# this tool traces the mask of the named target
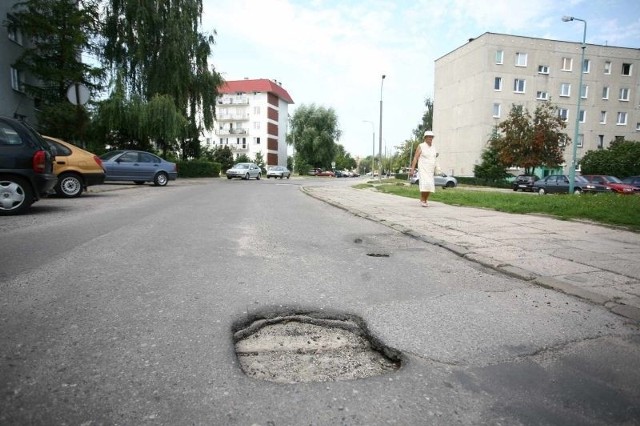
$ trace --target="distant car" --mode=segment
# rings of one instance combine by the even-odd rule
[[[565,175],[550,175],[535,182],[533,187],[534,191],[541,195],[544,195],[548,193],[569,193],[569,178]],[[573,192],[576,194],[587,193],[611,193],[611,189],[606,186],[590,182],[581,176],[575,176]]]
[[[170,180],[176,180],[178,172],[176,164],[165,160],[154,154],[145,151],[129,150],[117,150],[108,152],[100,156],[106,174],[105,181],[132,181],[138,184],[143,184],[146,182],[151,182],[157,186],[166,186]]]
[[[273,166],[268,169],[266,174],[267,178],[272,178],[270,177],[278,178],[282,179],[286,177],[288,179],[290,178],[291,174],[290,170],[286,167],[282,166]]]
[[[0,216],[14,215],[23,213],[29,209],[32,204],[48,194],[56,184],[57,178],[53,171],[53,156],[47,144],[40,135],[26,123],[8,117],[0,117]]]
[[[457,186],[457,180],[455,177],[447,175],[445,172],[440,174],[434,174],[434,180],[435,186],[439,186],[443,188],[452,188]],[[419,185],[419,176],[417,172],[410,178],[410,183],[413,184]]]
[[[309,170],[307,174],[311,176],[316,176],[317,174],[322,172],[322,169],[318,168],[313,168]]]
[[[535,175],[527,175],[523,174],[517,176],[514,181],[512,185],[513,192],[514,191],[522,190],[523,192],[528,191],[533,191],[533,186],[535,181],[539,180],[539,177]]]
[[[237,163],[231,168],[226,171],[226,175],[228,179],[237,178],[248,180],[252,178],[259,180],[261,179],[261,169],[257,164],[253,163]]]
[[[640,176],[631,176],[623,179],[621,181],[626,184],[630,184],[636,186],[640,186]]]
[[[327,177],[335,177],[335,173],[334,172],[330,170],[321,171],[323,170],[321,170],[316,173],[316,176]]]
[[[90,186],[102,184],[105,179],[105,172],[103,168],[102,161],[98,156],[94,154],[62,140],[47,136],[44,136],[44,140],[49,144],[52,153],[55,157],[53,168],[54,173],[58,177],[58,181],[54,189],[57,195],[68,198],[76,197],[80,196],[85,189]]]
[[[621,180],[614,176],[606,175],[581,175],[590,182],[596,183],[610,187],[614,192],[621,194],[625,194],[629,195],[636,194],[640,193],[640,187],[629,184],[623,183]]]

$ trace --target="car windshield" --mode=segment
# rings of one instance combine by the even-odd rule
[[[612,183],[622,183],[622,181],[618,178],[614,176],[605,176],[605,181]]]
[[[236,164],[233,168],[238,169],[248,169],[249,167],[250,166],[246,163],[238,163],[240,164]]]
[[[111,159],[117,155],[122,153],[124,151],[112,151],[101,155],[100,158],[103,160],[107,160]]]
[[[589,183],[589,181],[585,178],[582,176],[575,176],[575,180],[576,182],[585,183]]]

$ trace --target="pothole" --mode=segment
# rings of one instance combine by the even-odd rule
[[[398,370],[401,366],[401,359],[399,351],[386,347],[370,335],[362,325],[362,321],[356,318],[333,318],[319,317],[308,314],[295,314],[258,319],[234,333],[235,349],[242,371],[248,376],[258,379],[281,383],[323,382],[327,381],[350,380],[386,374]]]
[[[374,257],[389,257],[391,256],[387,253],[367,253],[367,256]]]

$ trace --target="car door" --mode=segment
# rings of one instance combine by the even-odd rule
[[[160,159],[154,155],[146,152],[139,152],[139,159],[137,173],[139,180],[152,181],[155,175],[160,168]]]
[[[444,178],[447,176],[441,173],[442,174],[434,174],[434,180],[435,186],[443,186],[443,188],[446,184],[446,179]]]
[[[49,145],[54,156],[53,171],[54,175],[59,175],[60,171],[66,166],[70,165],[70,157],[72,153],[70,149],[61,144],[57,142],[47,138],[43,138]]]
[[[249,171],[250,177],[254,178],[258,178],[257,177],[260,172],[260,168],[256,165],[251,163]]]
[[[557,180],[558,176],[554,175],[553,175],[546,177],[544,187],[547,193],[554,193],[558,192],[558,185]]]
[[[138,152],[131,151],[127,151],[108,164],[107,173],[110,179],[119,180],[139,180],[137,172],[138,167]]]

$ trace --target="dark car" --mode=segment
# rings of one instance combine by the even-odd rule
[[[11,215],[23,213],[35,202],[49,193],[56,186],[57,178],[53,171],[53,157],[46,143],[38,133],[25,123],[10,118],[0,117],[0,215]]]
[[[138,184],[143,184],[146,182],[152,182],[157,186],[165,186],[171,180],[176,180],[178,172],[176,164],[165,160],[151,153],[145,151],[127,150],[119,150],[115,151],[111,151],[100,156],[105,172],[105,181],[132,181]]]
[[[542,195],[549,193],[569,193],[569,178],[565,175],[550,175],[535,182],[532,189]],[[573,190],[575,194],[588,193],[611,193],[611,189],[606,186],[589,182],[588,180],[581,176],[575,176]]]
[[[631,177],[627,177],[621,180],[623,183],[632,185],[636,186],[640,186],[640,176],[629,176]]]
[[[514,191],[522,190],[523,192],[528,191],[533,191],[533,187],[535,182],[540,178],[535,175],[529,175],[523,174],[518,176],[517,176],[512,185]]]
[[[590,182],[596,183],[610,187],[612,191],[620,194],[631,195],[640,193],[640,187],[629,184],[623,182],[615,176],[605,175],[581,175]]]

